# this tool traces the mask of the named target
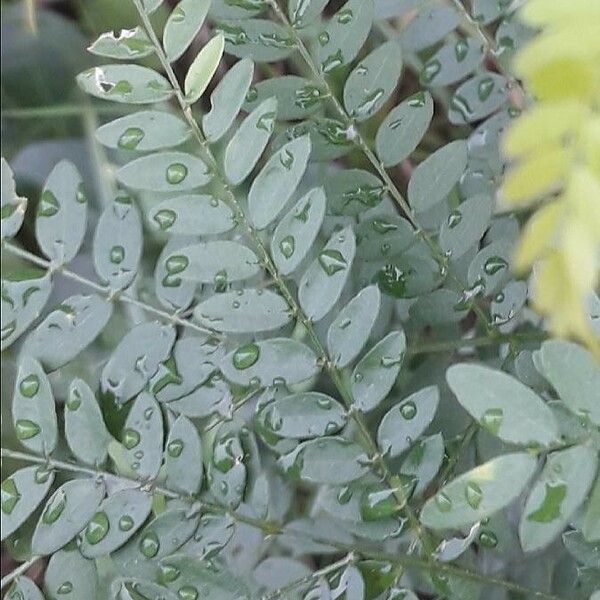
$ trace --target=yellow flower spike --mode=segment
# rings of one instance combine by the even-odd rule
[[[600,0],[530,0],[520,11],[522,20],[541,30],[531,43],[516,55],[514,69],[537,102],[511,125],[503,141],[503,148],[507,156],[518,160],[505,177],[501,196],[506,203],[521,205],[546,199],[526,225],[513,260],[513,268],[522,272],[534,266],[532,305],[541,314],[547,317],[550,329],[559,336],[572,336],[586,344],[600,362],[600,341],[593,331],[586,308],[588,300],[600,281]]]

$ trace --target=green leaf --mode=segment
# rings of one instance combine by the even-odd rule
[[[7,161],[2,156],[1,164],[1,239],[13,237],[19,230],[22,224],[24,218],[27,205],[27,199],[23,197],[19,197],[16,192],[16,188],[13,173]]]
[[[34,531],[31,545],[33,553],[43,555],[50,554],[63,546],[68,542],[84,528],[94,515],[105,493],[105,486],[103,482],[90,478],[83,478],[69,481],[60,486],[48,500]]]
[[[320,437],[337,433],[345,426],[347,418],[345,410],[336,400],[322,393],[316,392],[303,392],[282,397],[264,405],[257,412],[256,417],[264,428],[275,435],[281,437],[295,439],[304,439]]]
[[[13,583],[6,595],[6,600],[45,600],[42,593],[35,584],[35,583],[25,576],[19,576]]]
[[[88,558],[96,558],[113,552],[124,544],[142,525],[150,513],[151,509],[152,499],[148,493],[134,488],[126,488],[115,492],[102,501],[94,515],[81,535],[80,549],[82,554]]]
[[[16,471],[2,482],[1,489],[2,495],[0,517],[1,515],[1,540],[5,539],[21,526],[40,504],[48,492],[54,480],[54,472],[42,466],[30,466]]]
[[[318,110],[322,105],[323,100],[327,97],[327,93],[312,81],[308,79],[294,75],[284,75],[263,80],[253,85],[247,92],[244,109],[249,111],[266,99],[273,96],[278,100],[278,120],[297,120],[306,118]]]
[[[168,325],[162,325],[157,322],[149,322],[137,325],[128,331],[118,344],[102,371],[101,378],[101,386],[104,393],[109,392],[114,395],[118,402],[125,402],[140,392],[158,369],[159,364],[166,359],[175,340],[176,332],[174,328]]]
[[[416,148],[427,131],[433,115],[433,100],[429,92],[419,92],[406,99],[390,111],[381,124],[377,132],[375,142],[377,154],[385,166],[394,166],[409,156]]]
[[[379,178],[367,171],[360,169],[342,169],[327,176],[325,183],[325,190],[328,201],[328,210],[335,215],[344,215],[355,216],[379,205],[385,196],[385,187]]]
[[[229,333],[250,333],[275,330],[281,328],[291,321],[290,310],[286,301],[278,294],[269,290],[255,289],[238,290],[221,294],[217,294],[199,304],[194,310],[194,318],[201,324],[212,329]]]
[[[307,380],[318,372],[317,358],[310,348],[300,342],[291,339],[279,338],[247,343],[239,347],[224,358],[221,365],[222,374],[231,382],[242,385],[259,385],[268,386],[280,383],[289,385]]]
[[[174,147],[183,143],[190,137],[190,131],[187,125],[179,118],[167,112],[148,110],[134,113],[114,120],[98,128],[96,132],[96,137],[101,144],[114,149],[145,152]]]
[[[380,311],[381,295],[377,286],[368,286],[360,291],[337,315],[329,327],[327,335],[327,346],[329,355],[335,365],[342,369],[355,359],[363,348],[367,341]]]
[[[169,359],[161,365],[150,382],[150,390],[159,402],[170,402],[188,394],[207,381],[211,374],[217,370],[217,365],[223,357],[224,352],[223,348],[210,338],[204,339],[200,337],[190,336],[176,341]]]
[[[510,321],[519,315],[524,307],[527,299],[528,289],[527,283],[523,281],[513,281],[508,283],[494,298],[490,304],[490,313],[494,324],[498,325],[502,325]]]
[[[136,277],[143,247],[143,238],[141,218],[138,210],[132,199],[128,196],[118,196],[114,201],[106,206],[98,221],[93,239],[93,259],[96,272],[101,279],[108,284],[112,290],[119,290],[127,288]]]
[[[600,541],[600,472],[596,478],[595,483],[590,493],[584,517],[582,529],[585,539],[591,542],[596,542]]]
[[[229,600],[234,598],[244,600],[251,597],[250,592],[243,581],[226,570],[211,568],[211,564],[204,564],[194,557],[179,555],[162,559],[160,567],[161,572],[178,573],[177,577],[172,581],[164,582],[170,589],[177,591],[179,599],[187,594],[190,599],[196,594],[202,593],[205,600]]]
[[[53,554],[48,563],[44,576],[44,586],[50,600],[78,600],[84,598],[93,598],[97,597],[98,578],[95,562],[84,558],[76,547],[72,549],[64,549]]]
[[[217,432],[212,449],[212,457],[208,467],[207,477],[211,494],[217,499],[218,503],[232,509],[236,509],[241,503],[245,493],[248,480],[248,470],[247,465],[249,458],[242,434],[237,424],[229,422],[222,425]]]
[[[246,117],[232,137],[225,150],[224,167],[226,177],[234,185],[238,185],[248,176],[258,161],[264,150],[272,133],[277,112],[277,102],[275,98],[269,98],[263,102]]]
[[[134,189],[158,192],[167,192],[171,193],[191,190],[207,184],[213,178],[204,162],[198,158],[188,153],[172,151],[152,154],[139,158],[123,166],[117,173],[117,178],[121,184]]]
[[[431,482],[438,472],[445,457],[445,450],[443,437],[441,433],[437,433],[418,441],[412,445],[401,465],[400,472],[403,475],[416,478],[416,486],[413,492],[413,497],[420,496],[428,487]]]
[[[293,27],[297,29],[303,28],[313,23],[321,14],[328,2],[328,0],[289,0],[288,5],[288,13],[289,19]]]
[[[24,446],[35,453],[47,456],[56,448],[58,434],[54,399],[48,378],[39,362],[26,354],[20,361],[16,379],[12,404],[12,416],[17,438]]]
[[[111,438],[105,426],[101,410],[92,391],[82,379],[76,379],[70,385],[64,411],[65,421],[65,437],[70,449],[76,457],[84,463],[94,466],[102,465],[106,459],[109,442]]]
[[[435,386],[430,386],[412,394],[389,410],[382,419],[377,432],[377,441],[383,453],[392,457],[397,456],[410,447],[423,433],[433,420],[439,404],[439,389]]]
[[[433,87],[450,85],[462,79],[475,70],[481,63],[485,56],[485,48],[480,40],[472,37],[459,36],[454,39],[448,41],[435,52],[424,64],[420,74],[420,81],[422,85]]]
[[[229,129],[241,109],[252,81],[254,64],[250,58],[245,58],[237,63],[227,71],[216,86],[211,95],[211,110],[202,117],[202,127],[204,134],[209,142],[218,141]]]
[[[454,261],[461,257],[482,238],[489,225],[492,213],[493,203],[491,197],[479,195],[466,200],[450,213],[449,217],[442,225],[439,236],[439,243],[442,250]]]
[[[372,52],[357,65],[347,78],[343,94],[344,106],[351,117],[360,122],[369,118],[379,111],[392,94],[396,86],[402,70],[402,55],[400,47],[396,41],[387,41]]]
[[[594,448],[581,445],[553,453],[548,456],[542,472],[528,496],[519,525],[519,536],[523,550],[530,552],[547,546],[563,531],[574,513],[584,501],[594,481],[598,465],[598,452]]]
[[[180,415],[174,422],[170,429],[165,449],[165,483],[167,488],[190,495],[196,494],[201,487],[203,476],[203,456],[201,439],[195,426],[187,417]]]
[[[181,0],[170,14],[165,26],[163,33],[163,44],[166,55],[170,62],[177,60],[186,50],[192,42],[202,27],[211,4],[210,0]]]
[[[543,343],[540,350],[533,356],[544,377],[550,382],[566,406],[574,413],[583,418],[589,418],[595,425],[600,426],[600,404],[598,400],[598,390],[600,390],[600,368],[590,353],[580,346],[571,342],[560,340],[550,340]]]
[[[299,200],[291,210],[287,212],[276,227],[271,239],[271,254],[278,269],[283,275],[288,275],[297,268],[313,246],[325,216],[326,198],[323,188],[313,188]]]
[[[508,99],[509,88],[507,79],[501,75],[487,71],[484,73],[476,76],[459,86],[451,98],[448,116],[451,123],[457,125],[474,122],[486,117],[502,106]]]
[[[270,556],[261,561],[255,568],[251,576],[257,583],[261,589],[275,594],[281,588],[300,580],[300,581],[310,577],[312,573],[311,569],[304,563],[292,558],[275,556]]]
[[[230,515],[223,515],[206,513],[200,518],[200,522],[193,538],[188,541],[181,549],[182,554],[186,554],[190,556],[196,556],[200,561],[209,560],[219,554],[228,544],[234,534],[236,522]]]
[[[325,317],[337,302],[348,279],[355,255],[356,245],[354,233],[350,225],[342,230],[334,233],[304,274],[300,282],[298,295],[300,304],[309,319],[317,321]]]
[[[152,104],[168,100],[173,93],[172,89],[168,81],[161,75],[155,71],[146,67],[131,64],[127,65],[110,64],[91,68],[77,75],[77,83],[84,92],[96,97],[121,103],[136,104]]]
[[[160,407],[154,398],[147,392],[142,392],[136,398],[126,419],[121,436],[122,443],[126,450],[125,455],[129,465],[140,478],[147,479],[155,478],[161,466],[163,449],[163,419]]]
[[[491,23],[511,10],[516,3],[512,0],[502,0],[500,3],[495,0],[473,0],[471,12],[474,19],[478,22],[484,25]]]
[[[352,373],[351,382],[351,388],[354,405],[362,411],[369,411],[376,407],[387,395],[391,389],[400,371],[406,349],[406,338],[403,331],[392,331],[368,351],[357,364]]]
[[[258,63],[284,60],[295,51],[295,41],[284,27],[272,21],[263,19],[251,19],[247,20],[229,20],[215,23],[215,32],[224,35],[225,43],[225,51],[239,58],[249,57]]]
[[[190,66],[185,78],[184,86],[187,102],[191,104],[197,101],[202,95],[208,86],[218,66],[223,54],[224,44],[224,37],[221,35],[217,35],[210,40],[199,52]]]
[[[132,29],[121,29],[117,36],[114,31],[109,31],[101,34],[94,43],[87,48],[89,52],[95,55],[121,60],[134,60],[148,56],[154,52],[154,48],[152,43],[144,31],[139,26]]]
[[[424,325],[432,325],[436,326],[459,322],[464,319],[468,312],[468,307],[463,307],[461,303],[461,295],[452,290],[441,288],[430,293],[418,297],[415,303],[410,306],[409,311],[411,318]]]
[[[66,299],[38,325],[26,341],[27,352],[42,363],[46,369],[53,371],[69,363],[95,340],[104,329],[112,314],[113,304],[98,295],[83,296],[77,295]]]
[[[140,600],[140,596],[152,600],[179,600],[178,596],[171,592],[161,585],[141,579],[128,577],[117,578],[112,581],[111,588],[112,598],[120,600]]]
[[[182,235],[186,236],[218,234],[227,232],[234,228],[236,224],[233,211],[223,202],[209,195],[197,194],[191,195],[178,196],[159,203],[152,207],[148,214],[148,221],[155,230],[165,231],[171,235]]]
[[[14,281],[4,278],[1,283],[1,347],[2,351],[7,348],[24,333],[27,329],[39,316],[49,297],[52,290],[52,281],[50,273],[41,277],[35,272],[36,277],[27,278]]]
[[[446,197],[458,181],[467,166],[467,144],[462,140],[457,140],[446,145],[432,154],[414,169],[408,187],[408,197],[411,205],[415,211],[421,213],[431,208]]]
[[[36,239],[43,253],[56,264],[63,264],[71,261],[76,255],[82,243],[85,234],[87,215],[87,199],[84,191],[81,177],[75,166],[64,159],[53,168],[45,183],[37,208],[35,226]]]
[[[342,485],[358,479],[367,473],[369,469],[366,463],[367,458],[362,448],[358,445],[341,437],[326,437],[320,439],[310,440],[302,443],[291,453],[281,457],[278,461],[278,465],[287,476],[293,479],[299,479],[306,482],[334,485]]]
[[[501,239],[487,245],[478,252],[469,265],[467,276],[467,281],[470,286],[480,288],[479,294],[491,295],[499,291],[506,282],[510,275],[509,266],[513,252],[513,242],[506,239]]]
[[[497,512],[509,504],[519,496],[531,478],[536,468],[537,462],[534,457],[524,453],[515,453],[499,456],[463,474],[446,485],[433,497],[426,502],[420,514],[420,521],[427,527],[435,529],[454,529],[469,526]]]
[[[407,220],[396,215],[383,214],[368,217],[359,224],[356,232],[357,236],[357,255],[366,260],[376,260],[396,256],[405,252],[415,241],[414,229]]]
[[[321,70],[326,74],[351,61],[355,58],[368,37],[371,28],[373,17],[373,0],[348,0],[333,16],[329,21],[325,29],[319,34],[318,61]]]
[[[252,183],[248,196],[248,208],[250,216],[257,229],[264,229],[277,218],[296,189],[306,169],[310,152],[310,137],[305,135],[289,142],[271,156]]]
[[[163,0],[141,0],[142,6],[147,14],[150,14],[157,10],[162,4]]]
[[[162,250],[156,262],[154,274],[154,281],[155,293],[161,304],[171,311],[176,310],[184,310],[189,307],[193,300],[197,285],[191,281],[186,281],[180,278],[169,275],[167,267],[167,261],[170,256],[176,255],[178,250],[185,248],[199,240],[190,236],[172,236]],[[169,262],[169,268],[173,267]]]
[[[600,545],[597,543],[593,543],[586,541],[581,531],[577,530],[569,530],[562,535],[562,540],[565,547],[568,551],[576,560],[580,564],[585,566],[594,567],[598,565],[598,556],[600,552]]]
[[[154,518],[123,546],[114,553],[111,557],[119,571],[128,576],[134,575],[138,577],[143,577],[145,581],[151,581],[157,577],[157,561],[176,552],[181,546],[191,538],[198,524],[198,515],[188,507],[183,508],[169,508]]]
[[[418,11],[416,15],[410,20],[402,30],[400,38],[404,49],[410,51],[418,51],[433,45],[441,40],[449,33],[456,29],[460,23],[461,17],[458,11],[452,6],[446,6],[442,3],[434,3],[422,5],[419,1]]]
[[[553,413],[540,397],[516,379],[505,373],[475,364],[452,365],[448,370],[446,377],[449,385],[459,402],[481,426],[494,435],[509,443],[525,445],[548,445],[559,440],[559,434],[557,424]]]
[[[174,283],[180,279],[194,281],[200,283],[214,283],[219,289],[223,289],[227,284],[247,279],[257,274],[260,270],[258,258],[252,250],[237,242],[226,240],[215,240],[187,246],[171,254],[166,260],[167,279]]]

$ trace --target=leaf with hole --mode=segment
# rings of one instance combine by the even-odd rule
[[[7,161],[2,156],[1,164],[1,239],[13,237],[19,230],[22,224],[24,218],[27,205],[27,199],[23,197],[19,197],[16,192],[16,187],[13,173]]]
[[[139,26],[132,29],[121,29],[118,35],[113,31],[109,31],[101,34],[86,50],[95,55],[120,60],[134,60],[148,56],[154,52],[154,46],[144,31]]]

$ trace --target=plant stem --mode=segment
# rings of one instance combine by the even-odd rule
[[[18,566],[12,571],[2,578],[0,582],[0,589],[3,589],[15,579],[30,569],[36,562],[42,558],[41,556],[34,555],[26,561]]]
[[[85,114],[88,109],[86,105],[64,104],[45,106],[38,107],[5,109],[1,111],[1,116],[8,119],[21,120],[49,118],[62,118],[72,116],[80,117]],[[122,115],[131,112],[122,106],[112,105],[94,105],[94,110],[96,114],[105,115]]]
[[[259,529],[267,535],[278,535],[284,533],[289,536],[297,537],[328,545],[346,553],[356,553],[365,558],[387,562],[432,573],[439,573],[477,582],[485,585],[496,586],[542,600],[565,600],[553,595],[529,589],[512,582],[481,574],[456,566],[406,554],[380,552],[375,550],[359,550],[347,544],[340,543],[334,540],[310,534],[305,531],[285,530],[283,526],[275,522],[250,517],[216,504],[203,502],[192,496],[188,496],[161,486],[149,486],[148,482],[143,482],[82,465],[5,448],[0,448],[0,457],[25,461],[29,463],[43,465],[63,471],[88,475],[95,478],[99,477],[104,478],[108,477],[119,479],[129,486],[147,487],[149,491],[154,491],[172,499],[176,498],[190,504],[201,502],[202,510],[218,514],[227,514],[237,521]],[[7,584],[30,567],[39,557],[33,558],[19,566],[2,580],[2,586]]]

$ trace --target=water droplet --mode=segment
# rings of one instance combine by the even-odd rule
[[[139,546],[141,553],[148,558],[152,558],[157,555],[160,547],[160,545],[157,534],[153,531],[149,531],[145,533],[140,541]]]
[[[465,121],[469,121],[471,115],[473,111],[467,99],[462,96],[458,94],[454,94],[451,99],[450,104],[450,110],[458,112],[462,116]]]
[[[394,490],[390,489],[386,489],[382,490],[378,488],[374,489],[369,486],[362,495],[360,505],[360,510],[362,518],[366,521],[375,521],[390,518],[398,509],[398,504],[394,494]]]
[[[180,456],[184,447],[184,443],[182,439],[177,439],[170,442],[167,447],[167,451],[170,457],[176,458]]]
[[[489,548],[493,548],[497,546],[498,540],[496,536],[493,532],[489,531],[481,531],[479,535],[479,543],[483,546]]]
[[[292,235],[288,235],[280,241],[279,246],[281,252],[286,259],[290,259],[294,253],[295,249],[295,240]]]
[[[460,210],[453,210],[450,214],[447,221],[449,228],[452,229],[458,226],[462,220],[462,214]]]
[[[175,581],[180,575],[180,569],[172,565],[166,564],[160,565],[160,572],[159,577],[161,582],[165,583],[169,583]]]
[[[397,365],[401,363],[403,358],[403,354],[398,356],[385,356],[381,357],[380,364],[385,368],[390,368]]]
[[[167,182],[174,185],[180,183],[187,177],[188,171],[187,167],[181,163],[175,163],[168,166],[166,172],[166,178]]]
[[[415,403],[411,401],[401,404],[400,411],[403,418],[407,420],[411,420],[415,417],[417,413],[417,409]]]
[[[170,257],[166,260],[165,267],[167,272],[171,275],[179,273],[185,270],[189,264],[189,260],[186,256],[182,255],[175,255]]]
[[[181,600],[197,600],[198,596],[198,591],[195,587],[191,586],[182,586],[178,591],[178,595]]]
[[[344,8],[337,13],[337,21],[341,24],[347,24],[351,22],[353,18],[353,13],[351,9],[349,8]]]
[[[60,585],[57,589],[57,594],[63,595],[70,594],[73,590],[73,585],[70,581],[66,581]]]
[[[59,489],[50,500],[45,509],[42,515],[42,522],[48,525],[55,523],[63,512],[66,506],[66,498],[63,490]]]
[[[435,497],[435,503],[437,507],[440,512],[449,512],[452,508],[452,502],[448,496],[444,492],[439,492]]]
[[[154,215],[153,219],[158,225],[161,230],[166,230],[170,228],[174,223],[176,221],[177,215],[174,210],[166,209],[162,209]]]
[[[76,201],[81,204],[83,204],[87,202],[87,197],[85,191],[85,189],[83,183],[80,183],[77,188],[76,191]]]
[[[30,374],[21,380],[19,387],[20,393],[25,397],[30,398],[36,395],[39,389],[40,384],[39,377],[35,374]]]
[[[270,111],[272,112],[267,112],[261,115],[257,121],[256,128],[271,133],[273,129],[276,116],[276,112]]]
[[[249,368],[256,363],[260,355],[260,349],[258,345],[254,343],[249,343],[237,349],[233,355],[233,364],[237,369],[242,370]]]
[[[494,435],[497,435],[503,420],[503,410],[500,408],[493,408],[486,410],[482,416],[480,423],[485,429]]]
[[[123,445],[128,449],[131,449],[135,447],[139,444],[140,440],[140,436],[139,432],[130,428],[126,428],[123,433],[122,438]]]
[[[227,289],[228,281],[227,271],[223,269],[215,273],[213,281],[215,288],[216,292],[220,293],[225,291]]]
[[[258,97],[258,91],[256,87],[255,86],[251,86],[248,90],[245,99],[246,102],[251,103],[255,101]]]
[[[321,89],[314,85],[310,84],[296,90],[294,103],[299,107],[303,109],[311,108],[320,102],[325,95]]]
[[[435,78],[441,70],[441,62],[437,59],[431,59],[425,64],[420,76],[421,82],[424,84],[428,84],[432,83]]]
[[[492,92],[494,88],[494,80],[489,77],[485,77],[478,83],[478,95],[479,99],[483,102],[489,97]]]
[[[2,482],[0,489],[1,493],[1,511],[6,514],[11,514],[18,502],[21,496],[13,479],[9,478]]]
[[[319,264],[328,276],[331,276],[338,272],[347,268],[347,262],[340,251],[332,249],[326,249],[321,251],[318,257]]]
[[[378,103],[384,95],[384,91],[381,87],[366,95],[364,101],[359,104],[353,111],[353,116],[359,119],[366,118],[375,112],[379,108]]]
[[[44,467],[39,467],[35,472],[34,479],[37,484],[43,484],[47,482],[52,472],[51,470]]]
[[[122,149],[129,150],[134,150],[139,144],[145,136],[145,132],[138,127],[131,127],[126,129],[118,139],[118,147]]]
[[[461,63],[466,57],[468,53],[469,47],[468,41],[464,38],[459,38],[454,47],[456,60]]]
[[[124,246],[116,245],[111,248],[110,253],[110,262],[114,264],[120,264],[124,260],[125,256],[125,251]]]
[[[16,421],[15,426],[16,435],[19,440],[24,440],[32,438],[39,434],[41,430],[38,424],[30,420],[26,419],[21,419]]]
[[[88,524],[85,531],[85,537],[88,542],[93,545],[98,543],[105,538],[109,531],[110,525],[108,517],[105,512],[99,510],[92,518]]]
[[[337,495],[337,499],[339,503],[343,505],[348,503],[351,499],[353,495],[353,490],[349,487],[344,487],[339,490],[339,491]]]
[[[60,205],[55,195],[49,190],[44,190],[40,198],[38,205],[37,212],[37,216],[42,217],[50,217],[58,213],[60,209]]]
[[[494,256],[487,259],[484,265],[484,272],[488,275],[493,275],[503,269],[508,268],[508,262],[504,259],[498,256]]]
[[[128,515],[123,515],[119,520],[118,525],[120,530],[124,531],[128,531],[132,529],[134,525],[134,521],[132,517]]]
[[[329,34],[325,31],[324,31],[319,34],[318,39],[319,42],[321,46],[324,46],[329,42],[330,38]]]
[[[467,502],[473,509],[477,509],[480,505],[483,495],[482,488],[475,482],[471,481],[466,484],[465,490],[465,495]]]
[[[394,297],[401,298],[405,296],[406,280],[406,274],[401,268],[393,264],[387,264],[378,273],[376,277],[377,282],[381,290],[385,293]]]
[[[338,67],[342,65],[344,61],[341,49],[336,52],[332,54],[325,58],[321,64],[321,68],[324,73],[328,73]]]
[[[154,408],[150,407],[145,409],[143,415],[145,420],[149,421],[152,417],[154,413]]]
[[[344,208],[354,202],[370,208],[377,206],[383,198],[384,190],[383,186],[377,185],[369,185],[365,184],[344,192],[342,196],[344,200]]]
[[[71,411],[76,411],[81,405],[82,399],[78,389],[74,388],[70,390],[66,403],[66,408]]]
[[[378,233],[383,235],[397,230],[397,225],[386,220],[382,218],[374,218],[371,223],[372,228]]]
[[[282,165],[286,170],[290,170],[292,166],[294,161],[294,157],[292,153],[288,150],[284,149],[280,154],[279,160]]]

